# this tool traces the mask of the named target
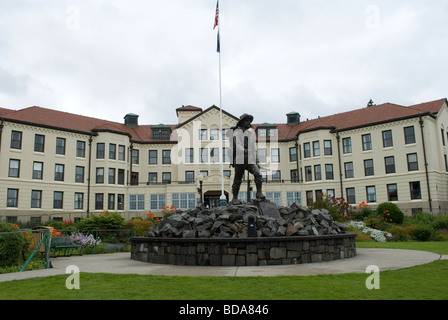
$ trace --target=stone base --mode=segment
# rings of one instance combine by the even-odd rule
[[[276,265],[285,265],[305,263],[311,263],[351,258],[356,256],[355,232],[337,235],[293,237],[256,238],[236,239],[186,239],[138,237],[131,238],[131,259],[151,263],[177,265],[206,266],[253,266]]]

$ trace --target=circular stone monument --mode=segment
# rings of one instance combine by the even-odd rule
[[[332,219],[327,210],[309,210],[294,204],[289,207],[278,207],[278,215],[263,214],[260,204],[255,202],[255,204],[243,204],[237,205],[229,204],[225,207],[206,209],[202,207],[186,211],[179,211],[165,218],[148,230],[144,237],[131,237],[131,259],[160,264],[203,266],[245,266],[284,265],[327,261],[351,258],[356,256],[355,233],[346,233],[345,225]]]

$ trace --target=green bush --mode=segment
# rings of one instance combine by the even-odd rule
[[[420,224],[416,226],[411,230],[411,235],[412,239],[419,241],[429,241],[433,235],[434,234],[434,230],[430,225],[424,224]]]
[[[127,228],[132,229],[130,228],[135,228],[136,232],[136,236],[144,236],[144,235],[148,229],[154,225],[154,224],[155,223],[150,220],[144,220],[137,218],[135,218],[128,222],[127,227]]]
[[[411,234],[412,230],[417,226],[415,225],[412,225],[408,226],[396,226],[389,229],[387,231],[393,235],[397,241],[410,241],[412,238]]]
[[[439,230],[444,229],[448,229],[448,215],[439,215],[434,218],[433,225],[434,229]]]
[[[29,243],[25,237],[22,233],[13,233],[9,234],[0,234],[0,267],[10,267],[18,264],[21,262],[22,254],[27,247],[28,249]],[[7,222],[2,222],[4,223],[0,223],[0,232],[15,232],[19,231],[19,228]]]
[[[404,215],[402,211],[400,210],[396,204],[388,202],[384,202],[379,205],[377,209],[377,214],[385,221],[389,223],[401,224],[402,223],[404,219]]]
[[[114,212],[110,212],[106,211],[98,215],[94,215],[90,217],[79,220],[75,223],[75,227],[79,230],[106,230],[123,229],[126,224],[126,218],[122,217],[120,213]]]

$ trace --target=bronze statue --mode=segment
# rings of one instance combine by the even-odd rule
[[[262,192],[262,178],[256,150],[256,136],[251,126],[253,120],[253,116],[247,114],[243,114],[236,126],[231,128],[227,134],[230,141],[229,156],[231,164],[235,171],[234,181],[232,187],[232,196],[233,194],[232,204],[238,204],[242,203],[238,199],[238,195],[243,177],[246,170],[254,176],[254,180],[256,187],[256,198],[260,200],[266,199]]]

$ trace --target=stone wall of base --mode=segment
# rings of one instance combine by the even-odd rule
[[[131,259],[146,262],[160,264],[202,266],[247,266],[284,265],[321,262],[356,257],[355,233],[347,233],[338,235],[324,236],[257,238],[233,239],[186,239],[138,237],[131,238]]]

